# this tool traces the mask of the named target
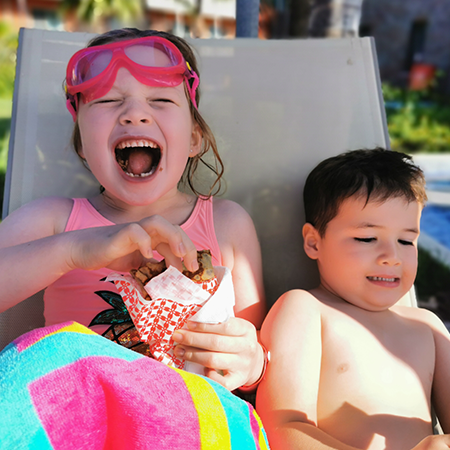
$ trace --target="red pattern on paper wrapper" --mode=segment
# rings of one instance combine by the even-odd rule
[[[184,360],[175,357],[173,353],[174,344],[172,338],[174,331],[183,327],[189,319],[199,311],[205,301],[199,302],[179,302],[166,298],[158,298],[148,301],[142,298],[131,277],[124,276],[113,280],[126,306],[139,334],[141,341],[148,342],[151,351],[154,358],[163,363],[183,369],[185,364]],[[194,283],[212,295],[218,290],[219,283],[216,277],[206,282]],[[183,283],[192,283],[193,281],[178,273]],[[188,291],[186,297],[190,297]]]

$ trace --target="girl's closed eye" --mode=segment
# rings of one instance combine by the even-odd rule
[[[163,97],[159,98],[155,98],[150,100],[150,103],[158,105],[165,104],[176,104],[176,103],[173,99],[166,97]]]
[[[103,98],[93,102],[93,104],[108,104],[117,103],[121,101],[120,99],[116,98]]]

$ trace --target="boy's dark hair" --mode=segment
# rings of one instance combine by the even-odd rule
[[[425,189],[425,179],[422,170],[412,162],[412,158],[405,154],[380,148],[350,151],[327,159],[318,164],[309,175],[306,181],[303,194],[306,221],[314,226],[322,237],[325,233],[328,223],[338,214],[339,208],[344,200],[355,195],[365,198],[367,204],[369,200],[383,202],[390,198],[403,197],[408,202],[416,201],[423,205],[427,199]]]
[[[218,151],[216,140],[210,128],[199,112],[194,106],[185,88],[190,107],[191,114],[193,119],[199,126],[202,132],[203,138],[202,150],[195,157],[189,158],[182,180],[186,182],[196,196],[207,197],[218,193],[221,189],[221,180],[224,170],[224,166]],[[112,30],[99,35],[90,40],[86,47],[104,45],[113,42],[140,38],[150,36],[158,36],[166,39],[173,43],[180,51],[200,80],[200,75],[196,57],[190,45],[183,39],[170,33],[154,30],[140,30],[136,28],[121,28],[123,29]],[[194,185],[194,175],[199,165],[201,163],[213,172],[215,179],[208,192],[200,192]],[[77,120],[72,135],[72,144],[77,154],[80,155],[81,145],[81,136]],[[213,153],[214,163],[209,163],[202,158],[210,149]],[[198,106],[200,102],[200,82],[199,85],[196,90],[196,102]]]

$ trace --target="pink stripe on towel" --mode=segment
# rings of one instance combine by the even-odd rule
[[[129,362],[115,358],[95,356],[85,358],[56,370],[31,383],[29,389],[35,409],[54,449],[80,448],[111,448],[136,450],[154,448],[160,448],[200,450],[200,442],[198,418],[191,396],[181,376],[175,371],[158,362],[145,357]]]

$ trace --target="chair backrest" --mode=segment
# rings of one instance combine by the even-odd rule
[[[371,38],[295,40],[288,41],[247,39],[190,41],[199,53],[202,82],[202,100],[200,109],[216,136],[226,168],[227,191],[224,196],[240,203],[253,216],[262,247],[266,290],[270,305],[284,291],[294,288],[311,288],[319,282],[315,264],[305,256],[302,247],[301,229],[304,219],[302,200],[302,188],[307,174],[320,160],[347,150],[379,146],[388,148],[389,144],[374,43]],[[7,179],[3,216],[35,198],[50,195],[81,197],[97,192],[98,186],[68,145],[73,124],[70,114],[66,110],[62,87],[67,61],[74,52],[83,47],[92,34],[22,29],[20,34]],[[0,348],[19,334],[42,323],[42,301],[31,298],[0,316]]]

